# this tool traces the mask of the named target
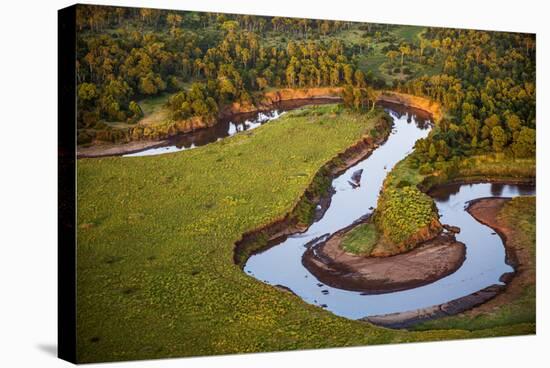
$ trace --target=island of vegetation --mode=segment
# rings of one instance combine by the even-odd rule
[[[317,202],[330,193],[329,178],[376,148],[389,135],[388,117],[375,101],[399,102],[430,111],[435,121],[431,133],[388,174],[372,217],[340,234],[337,248],[351,258],[369,262],[422,253],[427,242],[433,242],[432,259],[453,259],[453,263],[437,269],[439,278],[458,268],[464,256],[462,246],[443,225],[428,191],[436,186],[452,182],[535,182],[535,36],[526,34],[270,17],[80,5],[77,12],[78,148],[120,153],[122,145],[153,146],[172,136],[213,126],[222,116],[263,109],[284,98],[341,97],[341,104],[303,108],[287,113],[275,123],[182,153],[130,158],[108,157],[78,160],[78,246],[77,250],[78,360],[82,362],[303,349],[534,333],[534,198],[489,202],[494,209],[484,214],[470,208],[472,214],[504,234],[518,273],[504,291],[486,303],[458,315],[418,324],[408,330],[390,330],[365,321],[345,319],[245,275],[241,268],[249,255],[269,245],[269,239],[305,228],[315,219]],[[396,289],[411,287],[410,277],[396,280]]]

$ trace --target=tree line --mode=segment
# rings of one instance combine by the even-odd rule
[[[502,153],[521,158],[534,157],[535,153],[536,130],[535,65],[536,56],[534,35],[528,34],[433,28],[429,28],[423,36],[424,47],[430,49],[431,54],[430,58],[436,58],[442,67],[442,73],[429,76],[418,77],[396,86],[399,91],[430,98],[442,104],[447,113],[429,137],[418,142],[416,148],[416,156],[427,172],[439,162],[445,162],[461,156],[488,153]],[[418,58],[423,54],[416,46]]]
[[[355,109],[372,109],[376,96],[375,88],[386,86],[359,67],[359,58],[372,51],[373,42],[385,42],[384,52],[390,64],[403,70],[412,62],[434,68],[435,72],[419,76],[407,73],[405,80],[396,79],[390,88],[441,102],[447,113],[428,138],[417,142],[416,160],[427,171],[456,157],[489,152],[501,152],[519,157],[534,157],[535,137],[535,37],[528,34],[428,28],[416,42],[397,42],[390,25],[362,24],[358,26],[348,22],[240,15],[94,6],[77,7],[77,37],[78,129],[105,129],[104,121],[136,123],[144,114],[137,100],[165,93],[171,94],[167,104],[173,121],[196,116],[215,115],[225,104],[253,102],[256,92],[272,88],[295,88],[329,86],[342,86],[345,105]],[[363,39],[350,44],[333,35],[351,28],[358,30]]]
[[[78,124],[80,128],[92,128],[101,120],[135,122],[143,115],[136,100],[162,93],[177,93],[168,102],[175,120],[215,112],[223,105],[237,101],[244,103],[251,101],[253,93],[267,88],[337,86],[349,83],[361,87],[365,84],[365,75],[357,69],[352,50],[339,40],[318,38],[348,27],[347,22],[319,21],[272,17],[259,17],[208,13],[176,12],[160,10],[89,6],[80,6],[77,11],[78,43],[77,77],[78,81]],[[262,36],[271,31],[281,33],[289,37],[289,42],[267,45]]]

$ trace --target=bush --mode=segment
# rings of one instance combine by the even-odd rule
[[[77,144],[80,145],[84,144],[91,143],[91,142],[93,138],[90,134],[84,131],[79,131],[78,133],[77,140]]]
[[[427,175],[431,173],[434,170],[429,162],[425,162],[427,163],[422,164],[419,169],[419,173],[423,175]]]
[[[398,245],[403,245],[407,248],[410,248],[441,226],[438,220],[438,214],[434,203],[430,197],[423,193],[414,186],[407,186],[400,188],[389,188],[384,191],[378,202],[378,207],[375,217],[375,222],[379,230],[385,238]]]

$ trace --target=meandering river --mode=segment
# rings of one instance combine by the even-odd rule
[[[488,227],[478,222],[465,211],[468,201],[483,197],[509,197],[535,194],[535,187],[529,186],[490,184],[469,184],[444,187],[433,194],[441,217],[441,222],[460,227],[462,231],[455,237],[466,245],[466,259],[460,268],[452,274],[428,285],[403,291],[374,295],[365,295],[361,293],[334,288],[323,284],[303,266],[302,259],[307,243],[326,234],[332,234],[371,212],[376,205],[378,195],[387,174],[393,166],[411,152],[417,140],[427,136],[431,126],[422,113],[401,106],[387,105],[386,109],[394,121],[394,127],[387,141],[374,151],[372,155],[350,168],[333,180],[332,185],[335,191],[330,204],[322,218],[312,224],[306,232],[289,237],[281,243],[250,257],[244,267],[245,272],[263,282],[288,288],[307,302],[325,308],[338,315],[353,319],[376,315],[407,311],[439,304],[470,294],[494,284],[501,284],[500,277],[514,269],[505,262],[505,249],[501,238]],[[360,186],[354,188],[350,183],[353,173],[363,168]]]
[[[478,222],[464,210],[470,200],[486,197],[510,197],[535,194],[534,186],[491,184],[467,184],[442,187],[432,193],[440,214],[442,223],[460,227],[461,231],[455,238],[466,245],[466,259],[460,268],[452,274],[427,285],[403,291],[372,295],[330,287],[322,283],[302,265],[302,257],[309,243],[332,234],[371,213],[374,208],[385,177],[392,168],[412,151],[416,141],[428,135],[432,125],[428,113],[394,104],[383,104],[395,123],[388,139],[367,158],[354,165],[333,180],[334,194],[322,217],[312,224],[306,232],[289,237],[280,243],[250,257],[244,267],[246,273],[265,283],[286,287],[307,302],[329,310],[338,315],[353,319],[413,310],[440,304],[465,296],[495,284],[502,284],[500,277],[514,269],[506,263],[504,245],[501,238],[490,228]],[[242,131],[254,129],[281,116],[287,111],[307,105],[333,103],[335,99],[315,99],[311,100],[296,100],[281,102],[271,110],[238,115],[220,121],[212,127],[171,138],[164,146],[146,149],[123,156],[155,155],[191,149],[237,134]],[[353,174],[362,168],[363,172],[359,186],[350,184]]]

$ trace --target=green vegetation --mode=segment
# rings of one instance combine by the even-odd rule
[[[376,228],[374,224],[367,222],[356,227],[344,236],[341,245],[344,250],[351,253],[364,255],[367,256],[371,253],[378,240],[378,236]]]
[[[78,161],[78,337],[79,360],[86,361],[127,359],[334,346],[396,341],[401,335],[337,317],[321,309],[303,303],[299,298],[258,282],[244,274],[233,262],[233,246],[243,233],[281,217],[290,211],[321,165],[371,130],[377,117],[369,119],[363,114],[346,112],[335,105],[313,108],[310,113],[300,110],[287,114],[276,123],[194,150],[152,157],[84,159]]]
[[[536,175],[536,162],[534,158],[512,158],[499,154],[483,155],[470,157],[462,160],[458,168],[457,176],[466,179],[483,179],[487,180],[496,179],[508,179],[512,180],[523,179],[534,179]]]
[[[331,37],[336,34],[365,34],[376,31],[380,26],[369,26],[369,30],[360,30],[355,23],[271,17],[262,17],[149,9],[136,9],[82,5],[77,8],[78,46],[78,127],[82,135],[81,143],[97,140],[115,141],[155,137],[121,124],[103,124],[103,122],[125,122],[134,123],[142,117],[135,104],[155,104],[157,97],[166,102],[165,96],[175,94],[159,110],[168,110],[153,119],[163,126],[192,117],[212,117],[225,106],[235,102],[243,104],[253,103],[256,95],[269,88],[336,86],[346,83],[359,86],[370,81],[357,66],[357,55],[363,52],[358,37]],[[146,116],[153,114],[146,105],[140,107]],[[125,128],[119,133],[115,128]]]
[[[431,233],[433,228],[437,231],[440,227],[437,210],[431,198],[419,190],[414,186],[407,185],[399,188],[385,188],[378,201],[377,212],[383,215],[375,215],[375,222],[379,230],[383,236],[394,244],[409,249],[425,237],[419,235],[420,232]]]
[[[282,218],[293,209],[298,223],[308,224],[314,212],[313,202],[299,199],[313,181],[312,197],[327,190],[327,181],[318,168],[366,134],[378,134],[373,127],[382,114],[373,107],[378,90],[387,88],[433,99],[446,110],[428,137],[417,142],[414,153],[399,163],[387,177],[374,222],[351,231],[344,245],[349,251],[365,254],[404,251],[440,228],[433,202],[421,192],[432,185],[458,179],[533,178],[535,174],[535,39],[533,35],[299,19],[80,5],[77,12],[78,144],[164,138],[179,129],[212,124],[220,111],[232,104],[252,105],[263,92],[283,88],[341,86],[346,107],[328,106],[293,111],[273,124],[189,151],[150,157],[85,159],[78,161],[78,356],[82,362],[343,346],[531,333],[535,322],[530,318],[535,290],[526,289],[522,302],[473,322],[476,332],[466,331],[465,321],[448,322],[457,329],[415,332],[394,331],[335,316],[323,309],[308,305],[295,296],[247,277],[234,262],[234,244],[245,232]],[[267,240],[259,237],[251,248],[263,246]]]
[[[414,78],[396,88],[400,91],[429,98],[442,104],[446,111],[446,115],[437,125],[428,138],[418,142],[416,149],[417,159],[425,165],[424,172],[437,165],[453,165],[452,161],[458,158],[490,153],[503,153],[510,158],[533,158],[535,154],[536,135],[535,130],[535,74],[536,56],[534,35],[496,32],[469,31],[450,29],[429,29],[421,35],[426,44],[428,59],[443,66],[442,74]]]
[[[369,131],[377,118],[366,119],[364,114],[352,113],[333,106],[313,108],[309,114],[303,109],[287,114],[276,123],[194,150],[152,157],[84,159],[78,161],[78,227],[78,360],[84,362],[313,348],[518,334],[529,332],[529,325],[490,329],[473,333],[458,330],[439,332],[417,332],[394,331],[338,317],[320,308],[306,304],[299,298],[246,276],[233,261],[233,246],[243,233],[282,216],[292,208],[320,166]]]
[[[536,312],[536,289],[534,283],[534,272],[536,252],[536,197],[517,197],[505,204],[498,217],[506,226],[516,230],[512,238],[506,240],[520,245],[527,250],[531,259],[530,265],[525,265],[522,272],[533,272],[533,284],[526,286],[519,297],[507,304],[498,307],[488,313],[473,315],[459,315],[422,323],[414,329],[419,330],[452,329],[478,330],[492,328],[499,326],[511,326],[519,324],[527,324],[531,326],[531,333],[535,332]]]
[[[432,199],[420,191],[426,191],[435,185],[456,181],[498,180],[531,181],[536,177],[536,164],[534,158],[513,158],[501,153],[478,155],[460,159],[456,158],[450,162],[439,162],[433,167],[426,168],[426,164],[421,164],[416,150],[398,163],[386,177],[382,193],[379,197],[376,211],[374,217],[378,233],[383,234],[372,250],[372,254],[388,255],[398,253],[412,248],[420,242],[433,235],[440,229],[437,211]]]

